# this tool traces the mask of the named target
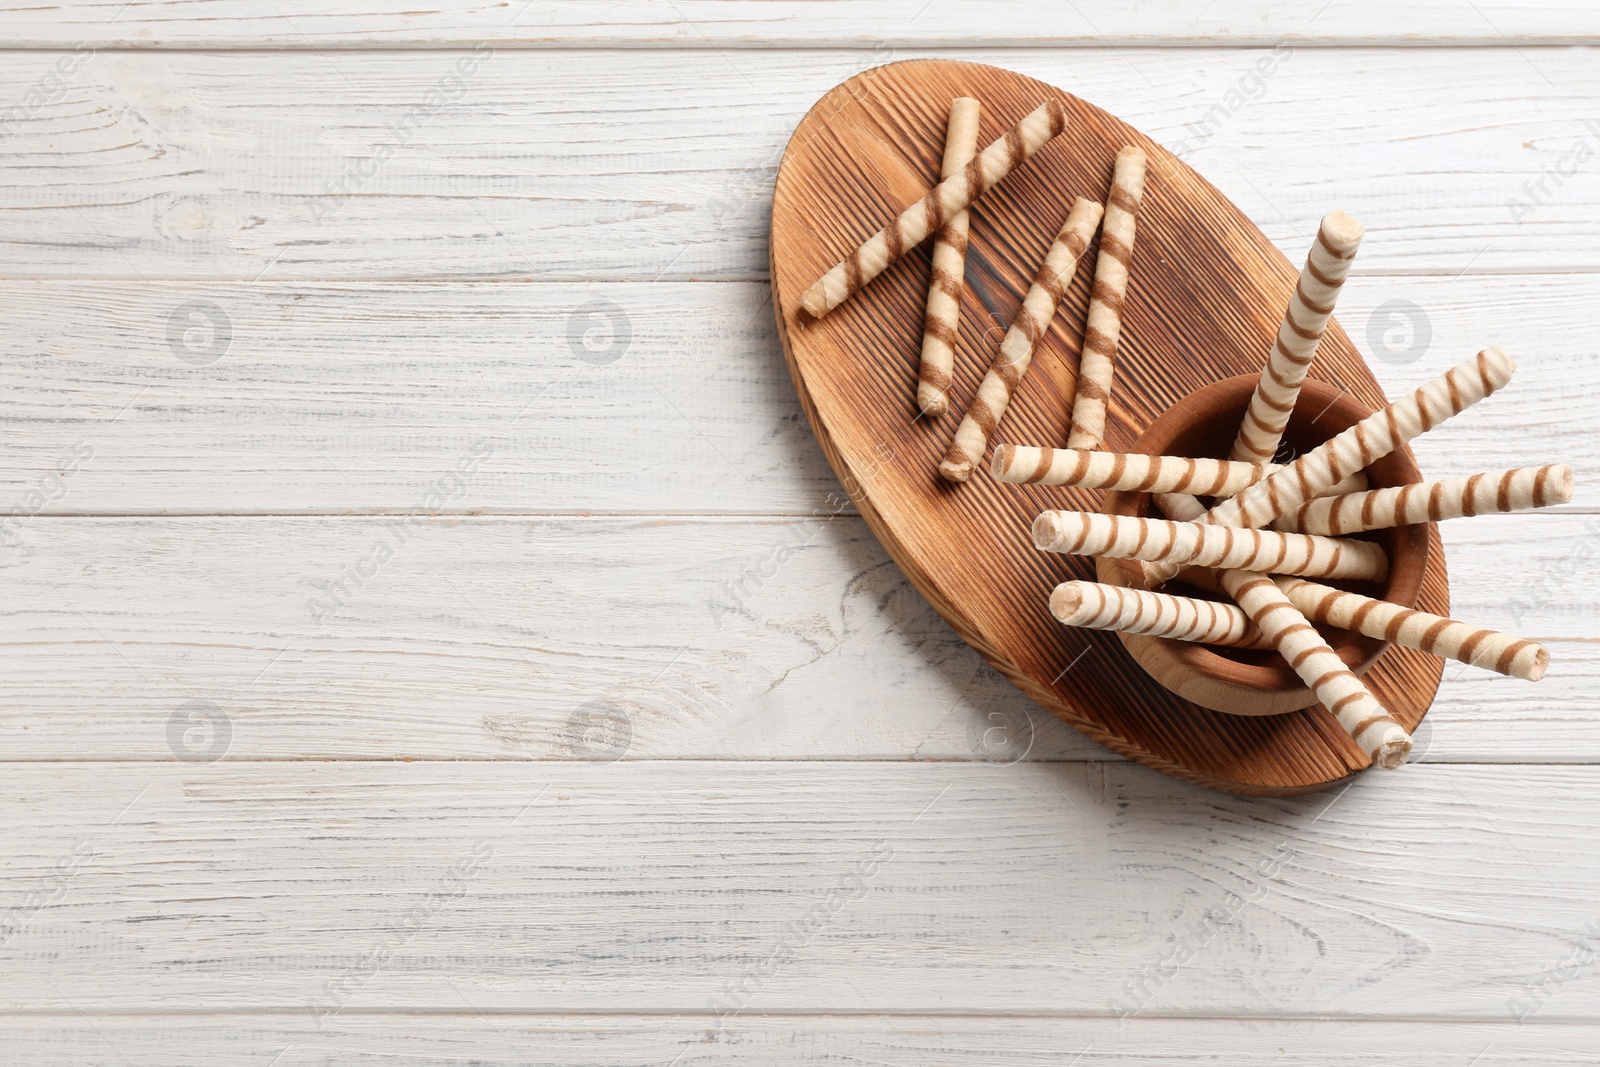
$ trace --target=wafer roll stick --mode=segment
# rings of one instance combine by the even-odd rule
[[[1065,625],[1175,639],[1198,643],[1251,648],[1272,647],[1240,608],[1235,605],[1133,589],[1086,581],[1072,581],[1057,586],[1050,597],[1050,608],[1054,616]]]
[[[1273,522],[1273,529],[1314,534],[1341,535],[1402,525],[1489,513],[1499,513],[1569,503],[1573,494],[1573,475],[1570,467],[1561,464],[1479,473],[1474,476],[1419,483],[1309,501]]]
[[[951,382],[969,228],[969,213],[962,209],[936,231],[932,255],[932,271],[925,316],[917,396],[919,411],[931,417],[941,416],[948,410],[948,389]],[[968,164],[975,154],[979,132],[980,101],[969,97],[959,97],[952,101],[940,177],[948,180]]]
[[[939,467],[942,477],[959,483],[968,479],[973,468],[981,461],[992,434],[1004,414],[1010,398],[1031,363],[1031,359],[1075,273],[1077,264],[1102,217],[1103,207],[1098,203],[1080,198],[1075,201],[1063,227],[1050,249],[994,358]]]
[[[1335,211],[1324,217],[1243,420],[1229,458],[1263,463],[1273,459],[1298,397],[1301,386],[1333,310],[1340,289],[1350,269],[1365,228],[1343,212]]]
[[[1273,581],[1259,574],[1228,569],[1220,574],[1224,587],[1260,630],[1374,763],[1391,770],[1401,765],[1412,745],[1409,734],[1372,695]]]
[[[1513,359],[1502,349],[1495,345],[1418,388],[1410,397],[1394,402],[1342,432],[1286,467],[1211,509],[1206,519],[1219,525],[1262,526],[1304,502],[1314,498],[1352,471],[1364,469],[1404,444],[1494,392],[1510,380],[1516,368]]]
[[[1044,511],[1033,522],[1032,532],[1036,548],[1053,552],[1254,571],[1379,581],[1388,576],[1388,561],[1381,547],[1370,542],[1156,519],[1078,511]]]
[[[1039,106],[999,139],[989,145],[956,174],[944,180],[832,268],[802,294],[801,303],[812,316],[819,319],[859,290],[908,250],[921,243],[947,221],[966,208],[1065,128],[1068,118],[1062,103],[1053,99]]]
[[[997,444],[990,469],[997,482],[1052,485],[1164,494],[1179,493],[1228,498],[1281,467],[1277,465],[1192,458]]]
[[[1170,519],[1176,521],[1196,521],[1206,514],[1206,508],[1197,498],[1191,495],[1175,493],[1163,493],[1155,496],[1156,506]]]
[[[1279,578],[1274,581],[1293,604],[1309,618],[1366,635],[1511,676],[1537,682],[1544,676],[1549,660],[1548,651],[1536,642],[1469,625],[1458,621],[1295,578]]]
[[[1137,214],[1142,196],[1147,161],[1143,151],[1131,146],[1120,149],[1115,160],[1088,311],[1067,445],[1075,449],[1097,449],[1101,443],[1114,369],[1135,234]]]
[[[1194,521],[1205,514],[1205,507],[1196,497],[1180,493],[1162,493],[1155,496],[1156,507],[1170,519],[1180,521]],[[1203,589],[1219,592],[1223,591],[1213,570],[1185,567],[1176,574],[1191,584]],[[1328,491],[1328,495],[1359,492],[1365,490],[1368,483],[1363,471],[1355,471]],[[1143,564],[1146,585],[1152,587],[1169,579],[1172,575],[1162,576],[1152,572],[1165,564]],[[1267,464],[1268,470],[1277,469],[1276,465]]]
[[[1222,502],[1195,521],[1227,526],[1260,527],[1319,495],[1348,474],[1360,470],[1489,395],[1511,379],[1516,364],[1503,349],[1495,345],[1418,388],[1412,395],[1393,403],[1343,431],[1293,463]],[[1164,564],[1146,570],[1147,579],[1158,582],[1168,580],[1176,570]]]

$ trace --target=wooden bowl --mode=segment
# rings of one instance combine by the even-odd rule
[[[1315,705],[1317,697],[1274,651],[1224,649],[1175,640],[1118,634],[1132,658],[1167,688],[1202,707],[1238,715],[1276,715]],[[1150,423],[1129,450],[1142,454],[1224,458],[1229,451],[1256,384],[1257,375],[1240,375],[1216,382],[1186,396]],[[1429,530],[1425,523],[1358,535],[1383,545],[1391,564],[1386,582],[1332,582],[1326,583],[1409,607],[1416,607],[1429,557]],[[1302,454],[1372,413],[1372,409],[1343,390],[1308,378],[1283,438],[1294,455]],[[1318,625],[1330,645],[1358,676],[1371,668],[1390,646],[1359,633]],[[1366,470],[1372,489],[1401,485],[1423,480],[1410,448],[1402,448]],[[1161,517],[1149,493],[1109,492],[1104,507],[1111,514]],[[1099,559],[1096,568],[1100,582],[1140,588],[1141,568],[1136,561]],[[1174,580],[1166,591],[1205,597],[1216,596]]]

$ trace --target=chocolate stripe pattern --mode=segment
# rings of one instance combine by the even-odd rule
[[[1044,551],[1224,569],[1377,581],[1387,578],[1388,561],[1381,547],[1369,542],[1306,535],[1077,511],[1042,511],[1031,527],[1035,546]]]
[[[802,306],[815,318],[822,317],[868,283],[906,251],[913,248],[970,205],[1065,128],[1068,116],[1061,102],[1053,99],[1039,106],[1004,135],[989,145],[957,174],[940,182],[921,200],[905,209],[900,215],[827,272],[801,296]]]
[[[1273,529],[1335,536],[1408,524],[1550,506],[1571,502],[1574,488],[1573,471],[1564,464],[1492,472],[1312,500],[1274,521]]]
[[[1038,344],[1046,331],[1102,216],[1103,206],[1081,198],[1075,201],[1063,227],[1049,251],[992,362],[939,467],[941,475],[952,482],[965,482],[981,460],[996,426],[1003,416],[1010,398],[1028,368]]]
[[[1252,625],[1243,610],[1233,605],[1084,581],[1072,581],[1057,586],[1050,597],[1051,613],[1065,625],[1225,646],[1255,648],[1269,647],[1261,633]]]
[[[1116,156],[1088,313],[1067,445],[1074,449],[1097,449],[1101,443],[1114,370],[1135,235],[1137,214],[1143,191],[1146,169],[1146,156],[1139,148],[1123,147]]]
[[[1229,497],[1280,468],[1274,464],[1245,463],[1222,460],[1037,447],[997,444],[990,469],[996,480],[1007,483],[1055,485],[1163,494],[1180,493],[1217,497]],[[1356,488],[1365,488],[1365,479],[1362,475]]]
[[[1324,217],[1243,420],[1229,458],[1242,461],[1267,462],[1275,456],[1284,429],[1295,406],[1301,386],[1359,246],[1365,228],[1349,216],[1337,210]]]
[[[1220,503],[1195,521],[1225,526],[1261,527],[1316,497],[1350,473],[1362,469],[1435,426],[1488,396],[1507,383],[1515,372],[1515,362],[1503,349],[1495,345],[1421,386],[1412,395],[1391,404],[1340,433],[1293,463]],[[1166,563],[1146,570],[1146,579],[1156,584],[1167,580],[1177,571]]]
[[[1278,578],[1276,584],[1294,606],[1311,618],[1345,629],[1356,630],[1369,637],[1384,640],[1510,676],[1538,682],[1544,675],[1550,658],[1546,649],[1534,641],[1512,637],[1498,632],[1296,578]]]
[[[960,301],[969,231],[969,215],[965,209],[952,216],[935,234],[932,256],[932,271],[926,309],[917,394],[918,411],[930,417],[942,416],[948,409],[948,392],[953,372],[956,337],[959,326]],[[980,101],[969,97],[953,99],[948,121],[941,175],[946,180],[960,172],[975,156],[979,132]]]
[[[1389,770],[1401,766],[1412,746],[1409,734],[1372,695],[1275,583],[1262,575],[1231,569],[1221,573],[1223,586],[1326,708],[1373,762]]]

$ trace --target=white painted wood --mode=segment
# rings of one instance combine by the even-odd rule
[[[1447,527],[1456,615],[1550,640],[1552,671],[1538,686],[1453,667],[1418,742],[1419,764],[1330,795],[1264,804],[1202,793],[1120,761],[1040,714],[948,632],[847,509],[798,412],[764,304],[766,199],[786,135],[818,95],[859,69],[932,50],[1023,70],[1087,97],[1179,149],[1298,261],[1321,213],[1337,205],[1369,226],[1340,316],[1393,396],[1494,340],[1523,362],[1514,387],[1417,446],[1430,475],[1561,459],[1579,469],[1578,511],[1598,508],[1595,220],[1600,214],[1600,80],[1588,51],[1536,46],[1595,42],[1600,19],[1588,2],[1132,5],[719,2],[306,7],[291,0],[124,4],[0,5],[4,39],[0,62],[1,508],[21,510],[0,540],[0,806],[7,828],[0,864],[0,1061],[24,1063],[1070,1063],[1579,1063],[1593,1060],[1600,910],[1595,865],[1600,520],[1587,516],[1487,519]],[[729,1020],[704,1013],[882,841],[894,854]],[[366,566],[397,511],[435,510],[332,618],[312,617],[314,584]],[[609,323],[579,314],[595,300],[616,306],[629,338],[611,363]],[[1257,49],[1288,41],[1279,71],[1256,87]],[[316,1024],[331,980],[348,1006]]]
[[[12,422],[0,441],[0,504],[46,514],[408,511],[425,506],[434,482],[481,447],[490,450],[466,485],[428,510],[498,513],[828,513],[838,507],[838,486],[803,420],[774,331],[764,283],[433,283],[207,284],[56,281],[0,282],[0,305],[10,310],[0,349],[7,371],[3,411]],[[1590,310],[1600,299],[1600,277],[1585,275],[1353,278],[1340,317],[1391,397],[1408,391],[1491,342],[1503,343],[1520,359],[1512,386],[1415,443],[1423,469],[1433,477],[1560,461],[1578,471],[1576,507],[1600,507],[1600,457],[1592,442],[1600,409],[1600,369]],[[58,485],[48,473],[71,464],[75,449],[92,450]],[[941,453],[944,443],[930,433],[930,453]]]
[[[1569,43],[1593,40],[1600,32],[1593,9],[1579,0],[1519,4],[1505,0],[1465,5],[1447,0],[1411,0],[1379,6],[1309,0],[1264,6],[1239,0],[1198,5],[1171,0],[1133,5],[1037,5],[1015,0],[995,0],[980,7],[913,0],[872,0],[845,5],[805,0],[778,3],[747,0],[638,0],[602,5],[563,0],[495,4],[477,0],[451,0],[422,10],[375,2],[323,5],[285,0],[241,0],[151,8],[81,0],[45,8],[13,0],[0,11],[12,43],[34,47],[69,45],[84,40],[121,47],[406,47],[493,40],[496,44],[621,47],[647,45],[734,49],[846,43],[867,48],[880,43],[930,45],[1002,44],[1023,47],[1070,43],[1102,47],[1132,44],[1275,43],[1282,38],[1321,43],[1381,42],[1404,45]]]
[[[9,52],[0,59],[0,101],[25,101],[41,85],[51,86],[17,119],[0,172],[0,274],[292,279],[445,276],[569,278],[764,278],[768,197],[781,150],[800,117],[829,88],[858,71],[915,50],[497,52],[475,56],[465,48],[442,52],[95,53],[81,62],[55,53]],[[1254,71],[1266,53],[1223,49],[1099,48],[939,52],[1015,68],[1078,93],[1178,149],[1299,260],[1322,213],[1339,206],[1368,225],[1359,272],[1595,270],[1600,181],[1599,68],[1584,49],[1340,50],[1296,49],[1265,79]],[[58,89],[49,79],[60,62],[77,63]],[[1328,111],[1328,86],[1338,85],[1340,108]],[[1513,198],[1544,206],[1521,212],[1507,205]]]
[[[1205,793],[1134,765],[630,762],[608,764],[348,763],[13,766],[0,787],[8,822],[4,906],[28,912],[9,942],[8,978],[0,997],[6,1011],[362,1010],[374,1009],[713,1012],[731,982],[750,1011],[1119,1014],[1123,1012],[1274,1019],[1278,1014],[1514,1021],[1514,1000],[1545,979],[1538,1020],[1595,1022],[1600,971],[1570,961],[1595,935],[1600,857],[1573,844],[1600,834],[1597,768],[1417,766],[1364,776],[1343,793],[1267,803]]]
[[[685,759],[1079,760],[1115,758],[1042,713],[960,641],[905,581],[857,517],[822,520],[427,519],[408,536],[387,519],[33,519],[3,561],[7,596],[0,618],[0,712],[7,760],[165,759],[194,753],[233,759]],[[1448,552],[1458,617],[1553,642],[1550,673],[1537,685],[1451,665],[1420,755],[1435,761],[1600,762],[1600,646],[1590,640],[1600,605],[1600,517],[1495,516],[1448,525]],[[189,701],[209,701],[226,720],[226,740],[170,732],[172,720]],[[1102,635],[1103,655],[1134,670],[1113,635]]]
[[[1360,1063],[1388,1067],[1469,1063],[1477,1055],[1479,1067],[1591,1065],[1600,1034],[1597,1026],[1425,1021],[1368,1022],[1321,1019],[1131,1019],[1121,1025],[1110,1019],[925,1016],[752,1016],[733,1018],[720,1027],[715,1016],[629,1016],[477,1014],[461,1004],[448,1016],[344,1013],[318,1029],[305,1014],[220,1016],[0,1017],[0,1046],[31,1067],[172,1067],[293,1067],[367,1061],[419,1067],[644,1067],[675,1062],[681,1067],[763,1064],[803,1065],[882,1064],[940,1067],[1058,1067],[1074,1061],[1081,1067],[1123,1067],[1131,1061],[1201,1067],[1223,1062],[1251,1067],[1289,1063]]]

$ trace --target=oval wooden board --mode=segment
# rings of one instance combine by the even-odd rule
[[[1105,447],[1124,450],[1155,415],[1192,390],[1225,376],[1259,372],[1298,272],[1235,206],[1175,157],[1118,119],[1058,89],[1000,68],[941,60],[912,60],[869,70],[832,89],[803,119],[786,149],[774,192],[770,253],[774,304],[786,356],[800,399],[824,452],[869,525],[911,582],[963,638],[1040,705],[1108,748],[1182,780],[1241,795],[1287,795],[1327,788],[1366,768],[1366,760],[1324,708],[1257,719],[1199,709],[1161,687],[1134,664],[1113,634],[1065,628],[1048,614],[1047,595],[1060,580],[1093,577],[1091,560],[1037,552],[1028,534],[1032,518],[1045,507],[1101,509],[1101,492],[998,484],[983,470],[962,486],[951,486],[935,470],[957,423],[1075,195],[1104,200],[1115,153],[1124,143],[1141,145],[1151,160],[1139,225]],[[960,94],[983,101],[981,144],[986,144],[1052,94],[1068,108],[1069,127],[974,207],[951,415],[914,421],[917,366],[930,263],[927,245],[907,256],[829,316],[814,322],[798,306],[804,288],[937,180],[949,103]],[[1095,253],[1090,249],[998,432],[998,441],[1059,446],[1064,442]],[[1410,728],[1420,722],[1437,689],[1443,663],[1420,652],[1392,647],[1366,677],[1375,694]],[[1310,375],[1346,388],[1374,408],[1386,399],[1343,330],[1331,323]],[[1446,613],[1449,593],[1436,529],[1420,608]]]

